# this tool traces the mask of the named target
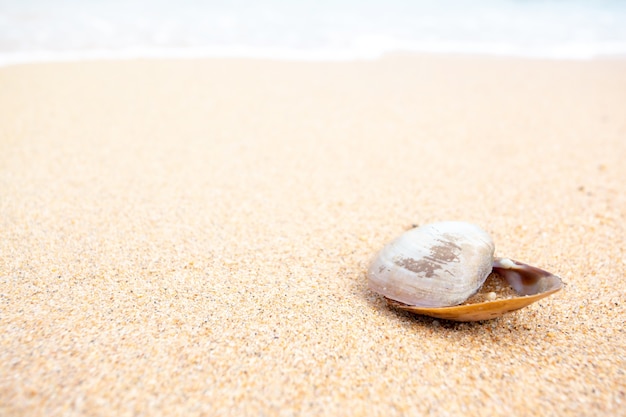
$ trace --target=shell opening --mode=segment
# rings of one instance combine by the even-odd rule
[[[504,278],[515,291],[522,295],[532,295],[550,291],[560,289],[562,285],[560,278],[547,271],[539,268],[506,258],[496,258],[493,264],[493,270]]]

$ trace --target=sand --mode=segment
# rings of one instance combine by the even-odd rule
[[[372,62],[298,63],[245,60],[150,60],[19,65],[0,68],[0,414],[38,416],[361,415],[510,416],[626,415],[626,60],[550,61],[477,57],[396,55]],[[565,288],[555,295],[498,320],[468,324],[436,320],[391,310],[380,296],[368,290],[365,273],[370,259],[383,245],[413,225],[442,220],[465,220],[479,224],[493,236],[497,254],[530,263],[563,277]]]

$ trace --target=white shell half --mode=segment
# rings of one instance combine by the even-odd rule
[[[493,257],[495,246],[489,234],[476,225],[463,222],[439,222],[412,229],[406,232],[384,247],[377,255],[369,267],[368,274],[369,285],[372,290],[386,297],[409,305],[429,307],[438,307],[458,305],[466,300],[480,288],[492,270]]]

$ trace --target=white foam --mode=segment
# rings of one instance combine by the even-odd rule
[[[28,62],[105,59],[156,58],[237,57],[316,61],[373,59],[392,52],[463,53],[562,59],[588,59],[603,55],[626,55],[626,2],[581,0],[559,1],[478,0],[470,3],[462,0],[442,0],[435,2],[424,0],[396,0],[357,2],[351,0],[282,2],[277,0],[267,0],[261,3],[248,0],[233,3],[180,0],[173,4],[163,0],[111,0],[104,2],[93,0],[32,0],[26,1],[0,0],[0,66]]]
[[[377,59],[388,53],[398,52],[438,54],[466,54],[566,60],[587,60],[601,57],[626,56],[626,43],[545,45],[541,47],[528,47],[499,43],[486,44],[480,43],[403,41],[392,44],[387,43],[367,48],[304,49],[273,47],[226,46],[174,48],[140,47],[113,49],[67,50],[56,51],[52,50],[17,51],[0,53],[0,66],[4,66],[37,62],[59,62],[109,60],[154,59],[239,58],[266,59],[292,61],[348,61]]]
[[[274,47],[260,48],[254,48],[246,46],[218,46],[214,47],[161,48],[149,47],[140,47],[117,49],[74,50],[54,51],[43,50],[35,51],[21,51],[5,53],[0,53],[0,66],[39,62],[56,62],[106,60],[158,59],[235,58],[271,59],[276,60],[299,61],[337,61],[370,60],[378,58],[382,55],[373,51],[358,51],[322,49],[316,49],[306,50]]]

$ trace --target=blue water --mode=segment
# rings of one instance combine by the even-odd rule
[[[214,56],[219,57],[257,57],[304,60],[337,60],[370,59],[391,52],[461,53],[570,59],[585,59],[606,55],[626,55],[626,0],[620,1],[459,0],[317,0],[265,1],[243,0],[222,1],[178,0],[0,0],[0,64],[34,61],[101,58]]]

